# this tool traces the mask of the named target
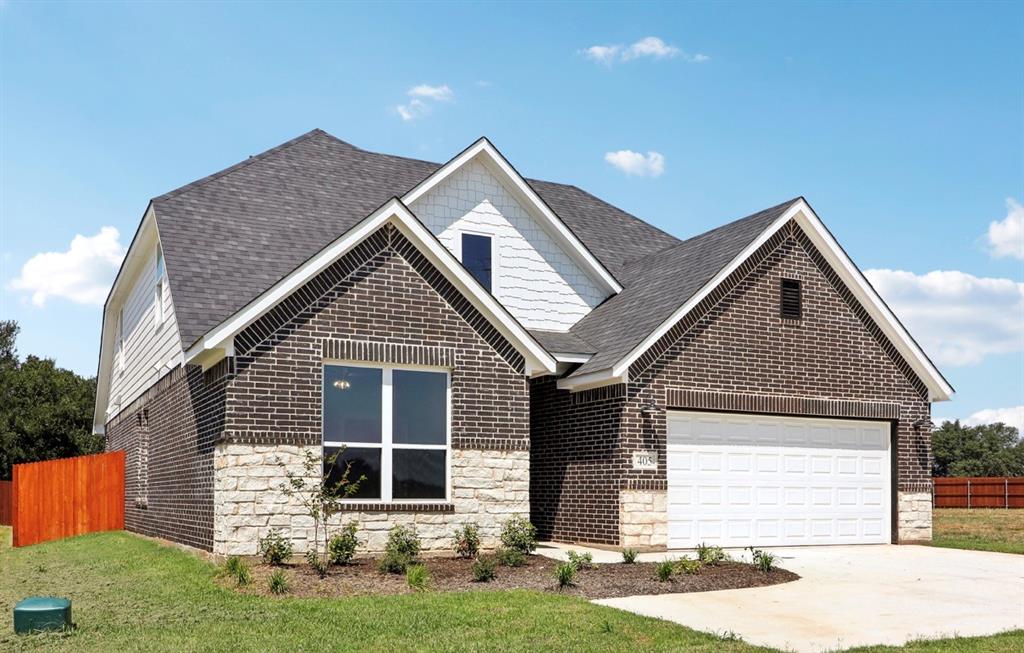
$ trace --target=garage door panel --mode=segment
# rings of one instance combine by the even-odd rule
[[[880,543],[889,541],[889,431],[886,423],[737,415],[670,413],[667,455],[668,480],[669,546],[683,548],[705,542],[733,546],[772,546],[805,544]]]

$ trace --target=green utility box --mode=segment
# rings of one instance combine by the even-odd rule
[[[17,634],[24,634],[41,631],[70,629],[72,625],[71,608],[71,601],[63,598],[49,597],[31,597],[18,602],[14,608],[14,629]]]

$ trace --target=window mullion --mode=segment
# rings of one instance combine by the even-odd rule
[[[381,407],[382,413],[381,426],[382,430],[381,437],[382,452],[381,459],[381,499],[386,502],[392,501],[392,453],[393,401],[392,368],[384,368],[382,372],[382,382]]]

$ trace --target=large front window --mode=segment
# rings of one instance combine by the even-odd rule
[[[447,372],[431,370],[328,364],[324,366],[323,403],[323,441],[325,458],[340,451],[333,473],[337,477],[351,463],[350,480],[365,477],[353,499],[365,501],[419,501],[444,500],[448,499],[449,379]]]

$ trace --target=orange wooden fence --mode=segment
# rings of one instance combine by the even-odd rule
[[[125,456],[123,451],[48,461],[15,465],[13,469],[12,506],[13,546],[18,547],[90,532],[124,529],[124,480]]]
[[[1024,508],[1024,477],[934,477],[934,507],[939,508]]]
[[[11,525],[12,511],[12,485],[11,481],[4,481],[0,480],[0,525]]]

